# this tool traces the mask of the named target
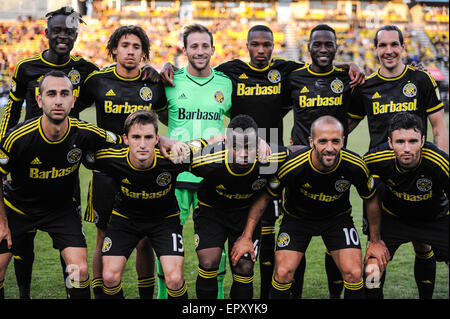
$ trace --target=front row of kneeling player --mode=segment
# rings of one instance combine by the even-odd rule
[[[158,135],[158,115],[149,111],[138,111],[127,117],[123,138],[85,122],[68,117],[75,99],[70,81],[64,73],[53,71],[44,76],[40,84],[38,101],[44,116],[23,123],[10,132],[0,143],[0,173],[12,176],[0,193],[0,298],[2,294],[7,266],[21,239],[29,230],[40,229],[49,233],[70,270],[69,298],[90,298],[90,291],[86,241],[72,196],[81,161],[89,168],[108,173],[120,185],[103,247],[103,288],[105,297],[123,298],[121,276],[127,260],[139,240],[148,235],[162,266],[170,298],[188,298],[188,293],[183,274],[184,246],[177,202],[174,193],[177,174],[186,170],[204,178],[198,194],[199,204],[194,213],[195,242],[199,263],[196,291],[197,298],[216,298],[218,266],[224,244],[228,240],[233,280],[229,298],[253,298],[253,268],[257,255],[261,214],[272,197],[283,196],[283,217],[277,241],[275,268],[270,297],[275,298],[289,298],[294,272],[303,257],[312,236],[321,236],[342,273],[346,298],[378,297],[382,295],[382,272],[400,244],[414,240],[430,244],[438,258],[448,263],[448,155],[430,143],[425,142],[421,121],[414,114],[402,113],[393,115],[389,131],[389,141],[362,157],[344,148],[343,126],[335,117],[323,116],[316,120],[311,127],[310,145],[285,147],[271,145],[271,155],[263,160],[258,156],[258,126],[249,116],[237,116],[231,121],[224,142],[221,136],[208,141],[196,140],[186,143],[176,142]],[[360,241],[352,220],[349,196],[352,184],[367,204],[370,235],[363,268]],[[387,187],[382,198],[378,198],[375,186],[380,181]],[[171,149],[171,159],[163,156],[167,149]]]

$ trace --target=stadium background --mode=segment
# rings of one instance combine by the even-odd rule
[[[182,36],[183,26],[195,22],[202,23],[213,32],[216,52],[211,61],[212,67],[233,58],[248,60],[248,54],[245,46],[248,29],[255,24],[267,24],[274,32],[275,47],[273,55],[298,60],[308,61],[307,40],[311,28],[319,23],[327,23],[337,31],[339,48],[336,61],[354,61],[368,74],[376,70],[377,61],[373,51],[373,38],[377,27],[386,24],[396,24],[403,30],[407,47],[403,61],[421,63],[434,76],[440,88],[441,97],[448,113],[449,95],[448,57],[449,53],[449,1],[423,1],[403,0],[383,1],[327,0],[205,1],[190,1],[66,0],[43,1],[23,0],[11,1],[1,0],[0,5],[0,117],[7,100],[11,75],[17,62],[21,59],[47,49],[47,40],[44,34],[46,22],[43,18],[46,12],[68,5],[78,8],[87,24],[80,26],[79,35],[72,54],[79,54],[101,67],[112,62],[106,55],[106,44],[111,33],[120,25],[137,24],[145,29],[151,41],[151,55],[150,64],[159,70],[165,62],[169,61],[179,66],[187,65],[182,52]],[[35,242],[36,250],[32,289],[32,298],[65,298],[58,253],[51,248],[51,241],[46,234],[39,232]],[[385,298],[418,298],[417,291],[413,276],[414,253],[409,243],[401,247],[389,265],[385,289]],[[303,298],[328,298],[323,258],[324,246],[321,240],[316,237],[311,243],[307,252],[307,266]],[[193,244],[193,228],[191,218],[184,229],[186,251],[185,276],[191,298],[195,298],[195,281],[197,274],[197,259]],[[134,253],[129,260],[123,277],[125,297],[138,299]],[[348,147],[362,155],[367,150],[368,144],[367,124],[364,120],[350,136]],[[434,298],[449,299],[449,277],[448,267],[438,262]],[[5,282],[5,298],[18,298],[13,268],[11,263]],[[361,201],[353,188],[351,197],[355,225],[361,226]],[[95,245],[95,225],[83,223],[88,242],[89,262],[91,266],[92,249]],[[82,167],[81,178],[84,210],[86,203],[86,191],[91,173]],[[288,142],[292,119],[292,112],[284,119],[285,131],[284,141]],[[95,111],[91,108],[81,113],[81,118],[95,123]],[[255,298],[259,297],[259,272],[256,264],[255,271]],[[231,281],[228,274],[225,289],[227,297]],[[362,246],[365,247],[365,238],[361,237]],[[167,130],[163,126],[162,135]]]

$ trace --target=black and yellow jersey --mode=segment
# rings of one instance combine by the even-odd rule
[[[325,115],[331,115],[338,119],[344,126],[344,136],[348,135],[347,112],[349,106],[352,102],[353,95],[349,84],[350,80],[348,72],[334,66],[329,72],[323,73],[318,73],[311,71],[309,64],[292,72],[288,78],[288,85],[293,106],[294,118],[294,123],[291,134],[292,141],[296,145],[309,145],[308,137],[310,136],[310,132],[311,124],[318,118]]]
[[[67,132],[59,141],[51,141],[46,138],[41,125],[42,116],[19,124],[11,130],[0,142],[0,173],[6,175],[11,173],[11,180],[4,186],[4,201],[6,205],[19,213],[26,214],[39,214],[45,211],[50,207],[56,207],[72,199],[78,176],[78,172],[83,155],[101,148],[109,147],[121,141],[120,137],[112,133],[99,128],[89,123],[69,117]]]
[[[378,71],[367,77],[364,85],[357,88],[355,93],[356,97],[355,102],[350,106],[349,113],[350,118],[361,119],[367,116],[370,138],[370,149],[388,141],[387,125],[393,113],[402,112],[409,112],[418,115],[422,120],[424,129],[427,127],[427,119],[428,115],[443,109],[443,104],[440,100],[440,94],[436,83],[432,76],[427,72],[420,70],[416,70],[409,66],[405,66],[404,71],[398,77],[392,78],[383,77]]]
[[[125,120],[129,114],[142,109],[153,110],[157,112],[161,111],[166,108],[167,102],[163,85],[140,80],[143,72],[139,69],[139,75],[134,78],[125,78],[120,76],[116,70],[116,66],[111,66],[94,72],[87,77],[83,84],[83,88],[80,95],[80,103],[84,106],[89,106],[94,102],[96,107],[97,125],[100,127],[118,134],[123,134],[123,128]]]
[[[114,201],[113,214],[127,218],[136,220],[149,219],[160,219],[179,213],[178,203],[174,193],[177,175],[182,172],[189,170],[189,161],[184,164],[175,164],[161,154],[159,147],[155,147],[154,152],[154,159],[152,165],[146,169],[141,169],[134,167],[129,158],[129,148],[125,145],[117,145],[110,148],[100,150],[95,153],[93,163],[89,163],[89,167],[100,171],[112,177],[119,186],[120,189]],[[206,141],[199,139],[189,142],[192,152],[199,151],[202,147],[206,145]]]
[[[282,206],[284,211],[290,215],[311,220],[322,220],[342,214],[351,212],[352,207],[349,198],[351,185],[355,186],[360,196],[364,199],[369,199],[373,197],[376,191],[372,177],[366,165],[359,155],[346,149],[341,149],[336,167],[328,172],[320,171],[313,166],[311,157],[312,148],[305,148],[292,154],[280,168],[275,177],[266,187],[267,192],[273,196],[279,196],[283,191],[283,199]]]
[[[292,107],[289,97],[289,93],[286,86],[289,73],[298,68],[302,67],[305,63],[279,58],[273,58],[270,62],[267,67],[260,69],[254,67],[249,64],[238,59],[232,60],[219,65],[215,68],[224,73],[232,79],[233,87],[233,91],[231,113],[231,119],[240,114],[249,115],[254,119],[261,131],[260,136],[271,143],[283,144],[283,117]],[[270,137],[270,128],[275,129],[278,135],[278,140],[272,140]]]
[[[17,63],[12,77],[8,103],[6,105],[2,123],[0,129],[0,138],[4,137],[8,130],[17,124],[20,118],[23,102],[25,99],[26,105],[26,109],[25,120],[33,118],[42,114],[42,110],[39,107],[35,98],[38,93],[38,87],[40,79],[47,73],[53,70],[58,70],[66,73],[72,83],[75,96],[79,96],[80,91],[80,87],[89,74],[98,69],[95,64],[77,55],[70,55],[69,59],[66,63],[58,65],[45,60],[43,56],[45,51],[24,59]],[[78,118],[79,114],[79,104],[76,100],[75,105],[70,114],[70,116]]]
[[[407,220],[432,220],[449,213],[449,156],[433,144],[427,141],[421,151],[421,157],[419,165],[414,169],[407,171],[401,170],[398,164],[393,150],[385,143],[369,151],[363,158],[374,178],[382,181],[386,186],[382,201],[382,209],[388,213]]]
[[[229,158],[229,152],[223,142],[207,146],[199,155],[194,157],[191,166],[191,172],[195,175],[203,178],[197,195],[199,204],[204,206],[216,208],[227,211],[245,208],[250,206],[255,199],[258,192],[263,191],[266,185],[276,172],[278,168],[288,156],[288,150],[281,146],[271,145],[272,153],[267,162],[263,163],[257,160],[242,171],[233,171],[230,165]]]

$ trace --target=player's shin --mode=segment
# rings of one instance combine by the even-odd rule
[[[196,284],[196,293],[198,299],[217,299],[218,291],[217,277],[218,273],[218,268],[212,269],[206,269],[199,265],[198,270],[198,274]]]
[[[253,297],[253,277],[254,279],[253,273],[245,275],[243,275],[235,272],[233,274],[232,273],[233,281],[230,292],[230,298],[233,299],[252,299]]]
[[[306,255],[304,255],[299,264],[294,274],[294,280],[292,284],[291,291],[291,298],[294,299],[301,299],[302,297],[303,285],[304,281],[304,277],[306,266]]]
[[[432,299],[435,284],[436,272],[436,259],[434,255],[433,250],[429,250],[431,251],[420,253],[415,251],[416,257],[415,255],[414,274],[415,280],[418,288],[419,294],[419,299]]]
[[[339,299],[344,285],[341,273],[338,268],[330,253],[326,249],[325,254],[325,268],[327,276],[330,299]]]
[[[260,275],[261,279],[260,290],[260,299],[268,299],[271,285],[271,281],[274,268],[275,256],[274,258],[275,240],[275,227],[272,225],[268,226],[262,226],[261,231],[261,239],[260,258],[259,262],[260,266]]]

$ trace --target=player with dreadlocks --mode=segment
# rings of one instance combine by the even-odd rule
[[[0,138],[4,137],[8,130],[15,126],[19,121],[23,102],[25,99],[26,105],[25,120],[40,116],[42,112],[37,103],[36,97],[39,93],[39,82],[48,71],[57,70],[64,72],[70,80],[73,86],[74,95],[79,96],[80,86],[89,74],[98,69],[95,64],[79,56],[72,55],[71,51],[78,36],[78,27],[80,23],[85,23],[82,19],[80,14],[71,7],[62,7],[46,14],[47,24],[45,35],[49,43],[48,48],[42,52],[23,59],[17,63],[12,77],[8,103],[4,109],[4,114],[0,129]],[[34,257],[34,238],[37,232],[29,232],[26,240],[18,248],[18,253],[14,259],[14,265],[21,298],[30,298],[30,292],[32,268]],[[77,102],[69,115],[73,117],[78,117],[79,113],[78,103]],[[74,192],[74,196],[79,204],[79,183]],[[64,263],[62,259],[63,269],[66,276]]]

